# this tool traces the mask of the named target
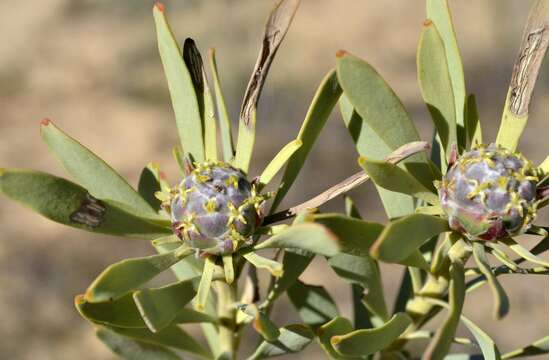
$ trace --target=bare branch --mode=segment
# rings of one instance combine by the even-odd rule
[[[322,193],[311,199],[303,203],[285,210],[266,217],[263,222],[264,226],[291,218],[304,211],[317,208],[336,197],[345,193],[369,180],[369,176],[363,171],[353,175],[339,183],[331,187]],[[395,164],[419,152],[430,150],[430,145],[424,141],[416,141],[404,145],[393,152],[386,157],[384,161]]]

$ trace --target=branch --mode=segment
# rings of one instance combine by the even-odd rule
[[[283,211],[267,216],[264,220],[262,225],[264,226],[291,218],[304,211],[315,209],[338,196],[345,193],[369,180],[369,176],[363,171],[353,175],[339,183],[331,187],[322,193],[307,201]],[[430,145],[424,141],[415,141],[402,146],[387,156],[384,161],[395,164],[419,152],[430,150]]]

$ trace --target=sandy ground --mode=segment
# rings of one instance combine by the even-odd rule
[[[151,10],[152,1],[60,0],[0,1],[0,158],[1,167],[33,168],[62,175],[61,167],[47,151],[38,134],[38,120],[47,117],[95,151],[135,184],[143,166],[150,160],[159,161],[173,183],[178,175],[169,151],[176,142],[174,122],[156,46]],[[0,210],[0,358],[17,360],[110,359],[114,357],[95,339],[92,328],[76,314],[72,301],[105,266],[122,258],[151,254],[151,248],[144,242],[87,234],[49,222],[1,197]],[[282,145],[295,137],[318,82],[335,63],[334,53],[341,47],[370,61],[401,96],[425,139],[429,139],[432,126],[420,98],[415,72],[415,49],[424,14],[423,0],[304,0],[293,27],[276,59],[260,104],[257,151],[250,174],[257,174]],[[498,0],[482,1],[452,1],[470,92],[476,93],[487,139],[494,138],[529,1]],[[216,46],[221,77],[233,119],[255,60],[264,20],[273,1],[175,0],[166,2],[174,30],[182,41],[186,35],[195,38],[202,50]],[[469,297],[465,312],[495,338],[503,352],[548,334],[549,279],[542,277],[508,277],[502,280],[511,298],[511,314],[499,323],[491,319],[491,295],[486,288]],[[301,202],[357,170],[356,153],[337,113],[330,121],[286,204]],[[549,68],[544,68],[534,97],[530,123],[520,149],[537,163],[548,153],[546,119],[549,112]],[[302,276],[305,281],[325,285],[335,295],[344,314],[351,313],[347,289],[319,260]],[[371,220],[385,221],[371,184],[352,191],[364,215]],[[386,266],[382,267],[388,295],[394,297],[401,268]],[[285,299],[277,308],[276,322],[282,324],[297,320]],[[297,358],[323,357],[316,345]],[[342,201],[336,199],[327,209],[340,210]],[[547,212],[538,221],[547,225]]]

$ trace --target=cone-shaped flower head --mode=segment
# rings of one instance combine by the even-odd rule
[[[449,223],[451,228],[466,235],[469,239],[495,240],[524,233],[530,226],[536,215],[536,185],[538,181],[535,170],[531,163],[521,155],[510,151],[494,144],[486,145],[481,145],[464,154],[451,166],[441,182],[439,188],[439,195],[442,207],[449,219]]]
[[[261,221],[260,208],[264,201],[264,197],[256,195],[255,186],[250,183],[242,172],[225,163],[219,162],[207,162],[198,164],[182,182],[176,188],[172,189],[172,195],[169,201],[169,208],[174,231],[178,237],[200,252],[213,255],[232,253],[240,246],[249,241],[251,236]]]

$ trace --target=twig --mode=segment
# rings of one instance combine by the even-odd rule
[[[264,226],[291,218],[304,211],[317,208],[336,197],[345,193],[369,180],[369,176],[363,171],[353,175],[339,183],[331,187],[322,193],[307,201],[283,211],[267,216],[264,220],[262,225]],[[386,157],[384,161],[395,164],[421,151],[426,151],[430,149],[430,145],[424,141],[416,141],[404,145],[393,152]]]

